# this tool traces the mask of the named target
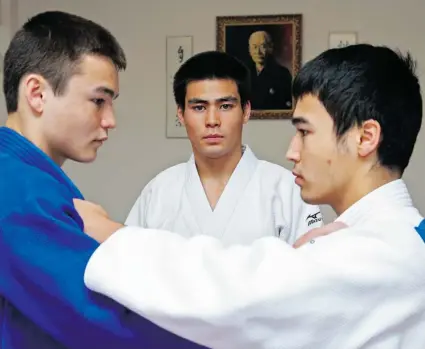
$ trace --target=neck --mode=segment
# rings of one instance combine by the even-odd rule
[[[264,64],[256,64],[256,68],[257,74],[261,73],[264,68]]]
[[[338,216],[340,215],[350,207],[365,196],[375,190],[384,185],[400,178],[400,174],[378,166],[378,167],[369,171],[361,176],[354,177],[348,188],[341,188],[340,192],[344,194],[338,201],[331,205]]]
[[[5,126],[13,130],[19,134],[24,137],[45,153],[60,167],[62,167],[66,159],[50,150],[46,142],[40,134],[37,129],[37,125],[27,123],[23,121],[24,119],[19,112],[8,114],[8,118],[5,124]]]
[[[216,179],[222,181],[227,181],[231,176],[238,164],[242,156],[242,145],[237,150],[223,156],[219,158],[209,158],[200,156],[194,152],[195,161],[196,165],[201,181],[209,179]]]

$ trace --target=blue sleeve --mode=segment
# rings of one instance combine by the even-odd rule
[[[20,311],[38,326],[69,348],[76,349],[86,349],[100,348],[104,349],[183,348],[187,349],[200,347],[158,327],[147,320],[132,313],[121,305],[102,295],[92,292],[85,287],[83,279],[84,271],[88,260],[99,244],[82,232],[81,219],[67,198],[48,199],[38,198],[28,200],[17,210],[0,220],[0,293]]]

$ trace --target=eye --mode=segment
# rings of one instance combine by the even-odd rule
[[[233,107],[233,105],[231,104],[222,104],[221,107],[222,109],[227,110],[232,109]]]
[[[206,108],[202,105],[196,105],[191,108],[196,111],[201,111],[205,109]]]
[[[102,107],[105,103],[105,99],[99,98],[94,98],[96,99],[92,99],[92,101],[98,108]]]
[[[308,135],[309,132],[306,130],[300,129],[296,130],[300,133],[301,137],[303,137],[303,138],[307,135]]]

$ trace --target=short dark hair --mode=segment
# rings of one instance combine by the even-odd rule
[[[409,163],[422,122],[422,100],[419,81],[415,72],[416,65],[409,52],[405,55],[384,46],[374,46],[367,44],[359,44],[341,48],[327,50],[311,61],[304,65],[294,80],[293,87],[293,94],[296,101],[308,94],[316,96],[321,102],[334,121],[335,132],[339,140],[352,127],[361,125],[364,121],[372,119],[378,121],[381,127],[382,137],[378,150],[378,160],[381,165],[402,174]]]
[[[180,108],[184,109],[187,87],[190,82],[197,81],[215,79],[224,79],[233,80],[237,85],[243,108],[251,97],[251,86],[250,73],[247,67],[241,61],[225,52],[215,51],[207,51],[195,55],[183,63],[175,75],[173,85],[174,95],[176,103]]]
[[[4,66],[3,89],[6,99],[7,113],[16,112],[18,105],[18,92],[21,79],[26,75],[32,73],[40,74],[49,82],[55,94],[59,95],[64,92],[70,77],[74,74],[80,60],[85,55],[98,55],[110,58],[118,70],[125,70],[127,64],[124,52],[113,35],[106,29],[94,22],[76,15],[58,11],[49,11],[38,14],[31,18],[17,31],[8,47],[4,60]]]

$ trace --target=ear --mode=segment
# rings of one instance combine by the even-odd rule
[[[177,109],[177,116],[179,120],[182,125],[185,125],[184,113],[183,109],[179,106]]]
[[[25,97],[28,104],[33,111],[37,115],[41,115],[43,111],[46,98],[46,89],[48,86],[47,81],[41,76],[37,74],[30,74],[25,77],[23,81],[23,93]]]
[[[359,130],[358,147],[358,153],[361,157],[365,157],[376,151],[378,149],[381,139],[381,127],[379,123],[375,120],[370,119],[364,122],[362,126]]]
[[[245,104],[244,109],[243,107],[244,112],[243,119],[243,123],[246,124],[249,120],[251,113],[251,104],[248,100]]]

